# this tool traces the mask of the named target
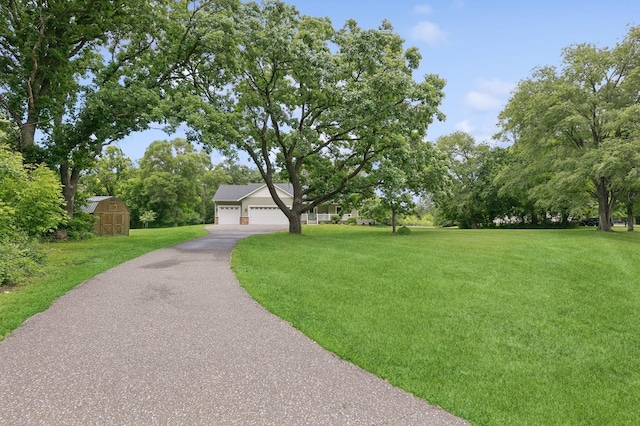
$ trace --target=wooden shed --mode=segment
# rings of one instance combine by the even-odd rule
[[[125,203],[121,200],[111,196],[98,196],[89,198],[87,206],[82,208],[83,211],[94,215],[97,219],[95,223],[95,233],[98,235],[129,235],[130,223],[130,213],[128,208]]]

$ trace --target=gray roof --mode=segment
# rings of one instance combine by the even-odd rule
[[[87,204],[86,206],[82,206],[80,207],[81,211],[92,214],[96,211],[95,210],[100,202],[105,200],[115,198],[111,196],[95,196],[87,199]]]
[[[213,202],[221,202],[240,201],[252,193],[265,186],[265,183],[251,183],[246,185],[220,185],[213,198]],[[283,184],[279,183],[274,185],[289,194],[293,195],[293,186],[289,183],[285,183]]]

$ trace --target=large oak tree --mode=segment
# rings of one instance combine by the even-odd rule
[[[535,70],[531,77],[521,81],[505,109],[500,116],[503,138],[515,143],[521,166],[534,168],[548,174],[540,183],[558,193],[586,191],[598,205],[599,230],[611,231],[611,214],[617,201],[632,188],[637,187],[636,170],[639,164],[640,138],[638,127],[640,120],[640,27],[631,28],[626,38],[612,48],[600,48],[590,44],[580,44],[564,49],[562,68],[546,67]]]
[[[18,128],[17,149],[24,153],[26,159],[35,162],[45,161],[59,172],[68,215],[72,217],[77,183],[82,172],[90,166],[104,146],[125,136],[133,131],[145,129],[151,121],[162,119],[161,99],[172,96],[176,81],[184,77],[184,64],[194,55],[203,53],[203,45],[209,56],[217,55],[223,49],[227,11],[232,9],[236,1],[139,0],[10,0],[0,2],[0,107]]]
[[[229,72],[223,85],[214,66],[213,78],[205,59],[191,75],[196,93],[213,108],[196,109],[190,120],[199,139],[221,150],[244,152],[255,163],[275,202],[289,219],[291,233],[301,233],[300,215],[356,186],[360,182],[370,185],[369,179],[356,179],[360,175],[370,173],[388,150],[397,149],[414,133],[423,138],[434,117],[443,118],[438,108],[443,96],[444,81],[435,75],[427,75],[418,82],[413,76],[422,58],[416,48],[403,48],[403,41],[386,21],[377,29],[365,30],[350,20],[342,29],[336,30],[328,19],[301,15],[295,8],[278,1],[267,1],[259,5],[253,2],[244,3],[236,25],[235,39],[238,45],[235,72]],[[286,178],[293,186],[293,205],[288,207],[276,192],[275,181]]]

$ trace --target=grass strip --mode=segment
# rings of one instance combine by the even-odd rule
[[[284,233],[256,236],[241,241],[233,253],[232,266],[244,288],[263,306],[292,324],[327,349],[402,388],[478,425],[640,424],[640,234],[623,232],[600,233],[590,229],[562,230],[485,230],[417,229],[407,236],[392,236],[388,229],[338,226],[308,226],[301,237]]]
[[[83,282],[113,267],[152,251],[196,238],[207,234],[204,225],[182,227],[155,229],[131,229],[129,237],[100,237],[78,242],[60,242],[44,244],[47,255],[47,262],[42,272],[23,285],[13,288],[0,287],[0,341],[24,322],[29,317],[48,308],[54,300]]]

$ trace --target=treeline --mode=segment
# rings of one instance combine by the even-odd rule
[[[230,160],[214,165],[209,154],[203,150],[198,150],[189,142],[183,139],[176,139],[169,141],[156,141],[150,144],[137,166],[116,146],[107,147],[104,153],[79,181],[79,204],[82,205],[82,200],[95,195],[107,195],[116,197],[125,201],[131,212],[131,224],[132,228],[178,226],[214,222],[214,208],[212,199],[218,187],[222,184],[244,184],[261,181],[261,177],[255,168],[237,164]]]
[[[590,180],[580,175],[579,170],[573,170],[568,178],[565,172],[554,170],[554,154],[527,159],[523,156],[520,143],[508,147],[492,146],[485,143],[478,144],[469,134],[458,132],[439,138],[436,143],[437,150],[445,156],[447,162],[448,178],[444,189],[433,194],[432,212],[436,218],[435,223],[442,226],[459,226],[463,228],[502,227],[533,228],[564,227],[574,226],[588,218],[599,218],[599,206],[595,187]],[[623,196],[611,211],[609,218],[621,218],[633,231],[634,217],[640,207],[640,199],[633,189],[640,185],[640,180],[636,180],[624,189],[620,189]],[[629,169],[627,173],[637,173],[637,166]],[[567,182],[559,182],[563,175]]]

